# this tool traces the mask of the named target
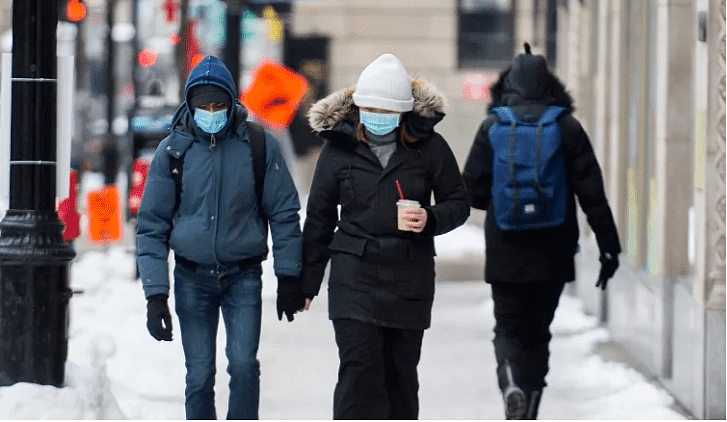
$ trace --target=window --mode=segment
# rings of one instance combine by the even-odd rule
[[[501,67],[510,63],[513,57],[514,27],[514,0],[459,0],[458,15],[459,32],[458,43],[458,68],[468,68]]]

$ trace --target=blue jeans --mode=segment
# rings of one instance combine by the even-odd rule
[[[230,375],[229,388],[230,393],[227,419],[258,419],[260,365],[256,358],[259,343],[261,322],[261,265],[255,265],[242,269],[237,266],[202,266],[193,271],[178,264],[174,268],[175,306],[179,321],[186,366],[185,411],[187,419],[216,419],[214,388],[216,368],[216,340],[220,309],[226,329],[226,354],[228,362],[227,371]]]

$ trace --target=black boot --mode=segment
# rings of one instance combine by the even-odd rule
[[[516,385],[513,379],[512,370],[509,361],[505,361],[505,367],[508,383],[507,387],[503,390],[503,396],[505,404],[505,411],[506,419],[513,420],[523,419],[526,414],[528,401],[525,394],[521,388]]]
[[[527,411],[525,415],[525,419],[532,420],[537,419],[538,410],[542,394],[542,390],[532,390],[527,396]]]

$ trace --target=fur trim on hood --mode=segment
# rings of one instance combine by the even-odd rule
[[[310,126],[314,132],[320,132],[332,129],[336,124],[348,120],[353,121],[357,120],[358,107],[354,104],[353,97],[356,87],[349,87],[337,91],[318,101],[311,106],[307,114]],[[425,118],[441,118],[447,105],[446,97],[432,85],[422,79],[413,79],[412,84],[412,96],[414,100],[413,110],[410,112]]]

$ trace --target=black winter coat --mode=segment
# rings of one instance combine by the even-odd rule
[[[327,263],[331,261],[328,283],[329,315],[331,319],[348,318],[383,326],[408,329],[424,329],[429,327],[434,293],[434,245],[433,236],[447,232],[463,224],[469,216],[470,203],[455,157],[445,141],[432,127],[442,119],[444,98],[424,81],[413,81],[414,110],[404,114],[402,121],[408,132],[418,138],[414,143],[397,142],[397,148],[384,169],[368,145],[355,139],[359,111],[352,99],[353,89],[341,90],[321,100],[310,108],[309,115],[310,126],[326,140],[318,160],[309,196],[303,233],[304,247],[303,281],[305,293],[312,296],[318,294]],[[428,213],[427,223],[422,233],[398,231],[396,203],[399,198],[395,180],[400,182],[405,198],[418,200]]]
[[[601,171],[588,137],[578,121],[569,113],[564,113],[558,122],[562,137],[562,149],[565,160],[567,185],[569,192],[566,221],[561,225],[550,229],[516,231],[501,231],[495,222],[491,199],[493,150],[489,140],[489,128],[496,120],[495,114],[490,114],[480,126],[465,165],[463,176],[474,208],[486,210],[485,227],[486,248],[485,279],[488,283],[503,282],[567,282],[575,279],[575,265],[574,261],[579,235],[575,195],[595,234],[600,251],[617,255],[621,249],[613,217],[605,195]],[[501,105],[510,106],[520,116],[531,114],[539,117],[550,104],[573,110],[572,100],[561,83],[544,65],[530,58],[543,56],[519,55],[512,68],[503,72],[491,91],[492,99],[488,112]]]

